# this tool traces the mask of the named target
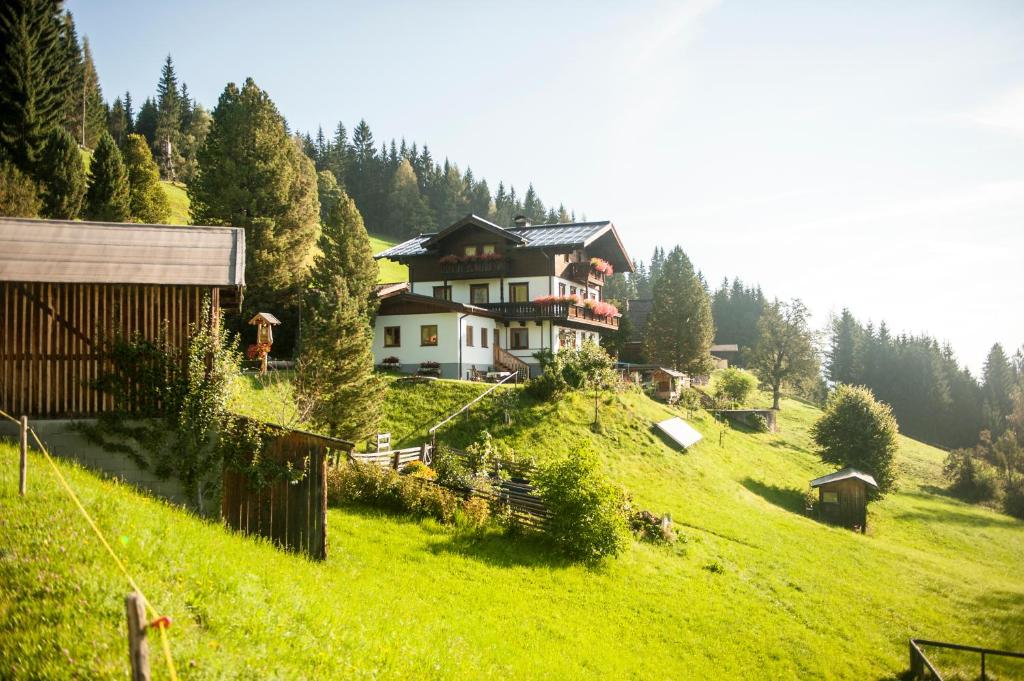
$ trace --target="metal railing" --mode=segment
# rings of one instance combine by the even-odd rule
[[[931,678],[937,681],[942,681],[943,677],[924,653],[920,646],[928,646],[980,654],[980,677],[983,681],[987,678],[986,671],[986,656],[994,656],[1024,659],[1024,653],[1001,650],[981,647],[911,638],[909,642],[910,670],[912,679],[918,679]],[[931,677],[925,677],[926,669]]]

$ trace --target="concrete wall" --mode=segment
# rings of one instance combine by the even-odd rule
[[[84,467],[117,479],[175,503],[193,505],[195,499],[187,498],[180,484],[175,479],[161,480],[153,471],[140,468],[133,460],[123,453],[111,452],[87,440],[83,434],[71,426],[75,423],[96,424],[94,419],[76,421],[70,420],[40,420],[30,420],[30,427],[35,430],[51,454],[59,458],[75,461]],[[18,426],[6,421],[0,424],[0,436],[18,442]],[[207,511],[219,511],[219,499],[207,503]],[[29,470],[29,485],[38,473]],[[35,446],[30,435],[30,445]]]

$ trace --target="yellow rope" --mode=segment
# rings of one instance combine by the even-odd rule
[[[160,617],[113,549],[95,522],[86,510],[73,490],[69,485],[33,428],[29,428],[35,442],[44,455],[61,484],[90,526],[131,586],[141,597],[152,618],[155,620]],[[166,624],[161,623],[156,626],[161,636],[162,647],[172,681],[177,681],[177,676],[166,633]],[[18,423],[20,422],[1,410],[0,415]]]

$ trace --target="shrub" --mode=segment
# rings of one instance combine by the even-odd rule
[[[353,462],[329,469],[327,482],[328,492],[328,502],[332,505],[359,504],[409,513],[423,517],[432,517],[443,523],[453,523],[460,506],[460,500],[455,494],[427,480],[414,476],[403,476],[391,469],[383,468],[374,464]]]
[[[679,407],[691,413],[695,412],[701,405],[701,400],[700,393],[696,390],[692,388],[685,388],[680,391],[678,403]]]
[[[598,457],[588,447],[579,447],[565,457],[550,461],[536,472],[533,482],[551,515],[546,531],[563,552],[571,557],[586,560],[597,560],[620,553],[626,546],[628,533],[622,492],[609,482],[600,471]]]
[[[1020,519],[1024,519],[1024,479],[1016,478],[1007,482],[1005,486],[1005,494],[1003,502],[1003,507],[1005,512],[1010,515]]]
[[[467,490],[472,488],[473,476],[460,457],[447,447],[437,446],[433,461],[433,468],[436,474],[436,482],[448,488],[460,490]]]
[[[476,496],[471,496],[462,503],[461,512],[461,517],[464,523],[474,529],[482,527],[487,523],[491,515],[490,505],[487,500]]]
[[[404,476],[410,476],[430,480],[435,479],[437,475],[435,471],[420,460],[416,460],[408,463],[401,469],[400,474]]]
[[[724,399],[734,406],[738,406],[746,402],[750,395],[757,388],[757,379],[751,374],[737,368],[730,367],[722,371],[717,377],[715,389],[715,395]]]
[[[755,432],[766,433],[770,431],[770,427],[767,419],[761,414],[752,414],[749,421],[751,427]]]
[[[818,447],[823,461],[843,467],[853,467],[872,475],[879,486],[879,496],[896,489],[896,470],[894,459],[898,446],[898,427],[889,405],[876,401],[869,388],[840,385],[829,397],[823,414],[812,427],[811,435]]]
[[[659,517],[649,511],[643,510],[631,511],[628,516],[630,529],[640,539],[654,543],[662,543],[671,544],[677,540],[677,536],[671,526],[671,520],[666,517]]]
[[[972,501],[988,501],[994,499],[999,491],[999,481],[997,472],[993,466],[975,455],[975,451],[970,449],[958,449],[950,452],[945,459],[943,470],[945,478],[950,482],[950,491],[956,495]]]

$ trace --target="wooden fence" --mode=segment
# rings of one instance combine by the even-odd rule
[[[498,461],[490,472],[493,481],[492,489],[486,491],[476,490],[472,494],[506,506],[516,522],[525,527],[538,530],[543,529],[550,516],[548,509],[529,481],[529,476],[535,471],[532,463],[522,462]],[[468,453],[463,450],[448,448],[468,464],[470,458]],[[499,471],[506,473],[511,478],[502,480]]]
[[[254,534],[265,537],[286,549],[305,553],[315,559],[325,559],[327,555],[327,535],[326,520],[327,498],[326,478],[328,458],[339,452],[350,452],[354,446],[351,442],[271,425],[272,432],[261,453],[262,460],[286,466],[290,464],[294,470],[305,474],[296,484],[280,477],[256,489],[247,473],[226,467],[223,475],[222,516],[229,526],[245,534]]]
[[[360,463],[372,463],[385,468],[391,468],[397,471],[409,463],[415,461],[421,461],[427,464],[431,463],[432,446],[425,443],[419,446],[405,449],[376,452],[350,452],[348,456],[350,460]]]

